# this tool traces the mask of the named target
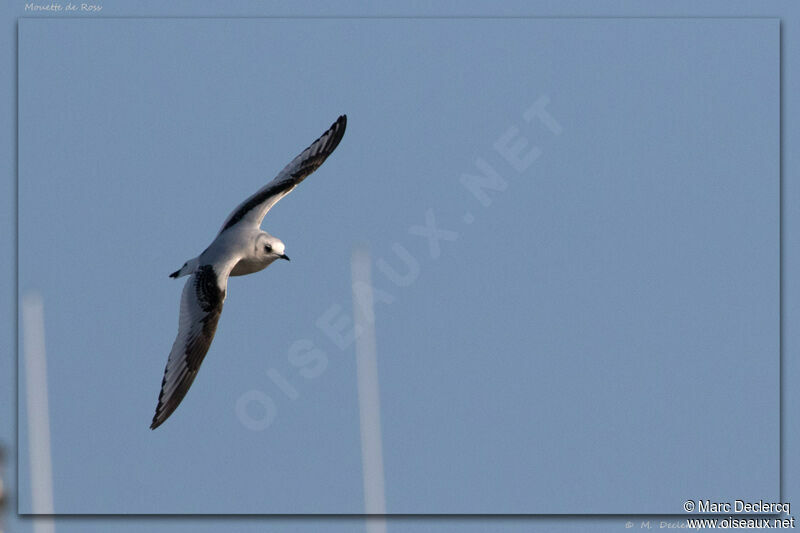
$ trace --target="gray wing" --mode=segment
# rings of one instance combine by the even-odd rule
[[[182,292],[178,333],[167,362],[156,409],[150,428],[154,429],[163,423],[175,410],[183,399],[196,376],[200,365],[208,350],[213,339],[222,310],[225,297],[227,279],[221,280],[218,274],[211,265],[202,265],[188,279]]]
[[[223,224],[220,233],[237,224],[244,223],[259,227],[264,217],[271,207],[295,188],[299,183],[316,170],[335,149],[343,137],[346,127],[347,119],[345,115],[341,115],[332,125],[329,129],[293,160],[269,183],[239,205],[228,217]]]

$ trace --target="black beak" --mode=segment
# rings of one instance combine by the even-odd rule
[[[286,259],[284,260],[290,261],[290,258],[285,254],[278,256],[282,259]]]

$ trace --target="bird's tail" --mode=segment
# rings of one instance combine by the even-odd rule
[[[193,273],[197,267],[199,262],[198,258],[194,258],[184,263],[182,267],[169,275],[169,277],[173,278],[177,278]]]

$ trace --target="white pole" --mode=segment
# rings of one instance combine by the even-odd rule
[[[352,253],[351,266],[354,317],[354,325],[356,333],[356,349],[357,377],[362,453],[363,484],[364,490],[365,514],[382,515],[386,514],[380,416],[380,407],[375,335],[373,295],[371,280],[371,263],[369,252],[363,248],[355,248]],[[367,518],[367,533],[386,533],[385,518]]]
[[[26,382],[26,397],[30,472],[31,470],[32,514],[54,515],[53,499],[49,413],[46,358],[44,335],[44,319],[42,297],[37,293],[27,293],[22,302],[22,321]],[[33,518],[33,529],[35,533],[53,533],[55,529],[52,517]]]
[[[5,532],[4,523],[4,516],[6,511],[7,503],[6,489],[4,485],[5,467],[5,450],[1,444],[0,446],[0,533]]]

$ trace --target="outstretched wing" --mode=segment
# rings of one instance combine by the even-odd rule
[[[202,265],[188,279],[183,290],[180,309],[179,330],[167,362],[155,414],[150,428],[154,429],[163,423],[176,409],[186,394],[194,379],[213,339],[222,310],[225,297],[226,279],[220,280],[220,276],[211,265]]]
[[[316,170],[335,149],[341,140],[345,131],[347,119],[344,114],[334,122],[330,128],[285,167],[273,180],[242,203],[230,214],[223,224],[220,233],[237,224],[244,223],[259,227],[264,217],[271,207],[290,192],[304,179]]]

